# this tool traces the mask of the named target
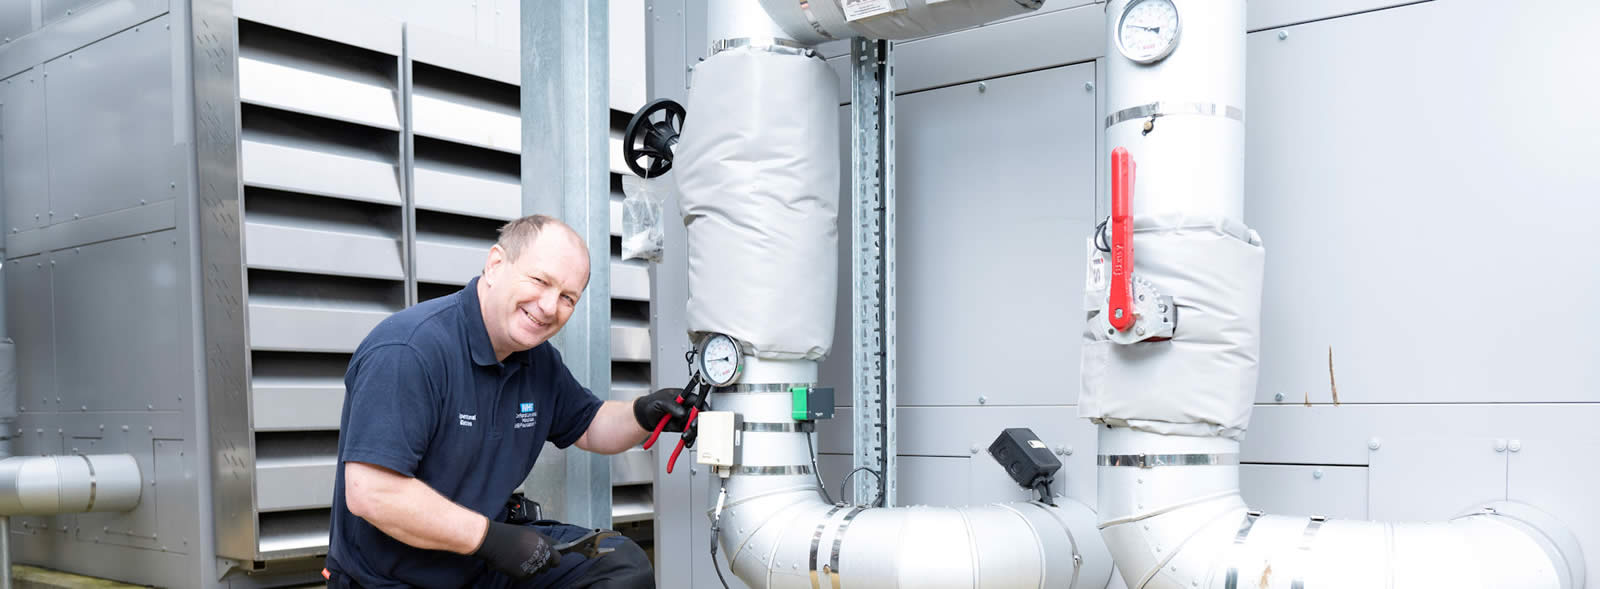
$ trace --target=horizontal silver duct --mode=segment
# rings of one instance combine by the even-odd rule
[[[143,483],[138,464],[130,454],[108,455],[32,456],[0,459],[0,516],[25,515],[43,515],[85,512],[116,512],[132,510],[140,504]]]
[[[1308,587],[1423,589],[1525,588],[1582,589],[1586,573],[1577,540],[1555,518],[1523,504],[1499,502],[1479,506],[1450,521],[1394,523],[1269,515],[1248,511],[1238,491],[1238,442],[1230,439],[1163,435],[1117,427],[1100,429],[1101,455],[1183,456],[1196,458],[1155,461],[1101,460],[1098,494],[1102,533],[1129,589],[1170,589],[1263,587],[1301,589]]]

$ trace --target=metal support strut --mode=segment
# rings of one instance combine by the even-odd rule
[[[859,477],[854,487],[854,503],[865,504],[881,495],[884,506],[894,506],[896,494],[896,451],[895,418],[896,396],[895,290],[895,200],[894,95],[892,45],[888,40],[852,39],[852,201],[851,262],[852,268],[853,468],[875,468],[881,477]]]

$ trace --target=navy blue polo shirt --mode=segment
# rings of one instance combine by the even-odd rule
[[[332,505],[329,568],[343,572],[363,587],[464,587],[485,570],[485,563],[469,556],[415,548],[396,540],[349,511],[344,498],[344,462],[371,463],[420,480],[450,500],[492,519],[504,520],[506,500],[529,473],[546,440],[564,449],[579,440],[603,402],[579,385],[549,342],[497,361],[482,318],[475,279],[462,291],[400,311],[380,323],[358,347],[348,368],[339,442],[339,462]]]

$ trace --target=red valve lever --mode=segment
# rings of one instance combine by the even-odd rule
[[[1134,192],[1135,164],[1125,147],[1116,147],[1111,154],[1112,182],[1112,209],[1111,228],[1112,270],[1108,306],[1109,324],[1118,331],[1126,331],[1136,323],[1132,307],[1132,284],[1131,277],[1134,261],[1132,234],[1131,199]]]

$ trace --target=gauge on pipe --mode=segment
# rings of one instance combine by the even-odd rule
[[[1181,24],[1178,11],[1172,0],[1132,0],[1124,8],[1116,30],[1118,48],[1125,57],[1140,64],[1153,64],[1169,56],[1178,44]]]
[[[700,343],[697,353],[699,371],[704,379],[713,386],[722,387],[732,384],[738,377],[742,369],[742,356],[735,340],[727,335],[714,332],[705,337]]]

